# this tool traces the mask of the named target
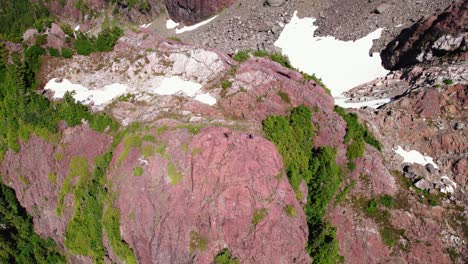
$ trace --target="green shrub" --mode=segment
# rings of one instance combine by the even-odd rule
[[[380,199],[380,203],[385,206],[389,208],[391,208],[393,205],[393,197],[389,195],[386,194],[386,195],[381,196]]]
[[[68,48],[62,47],[61,52],[62,57],[67,58],[71,58],[73,56],[73,52],[72,50]]]
[[[444,84],[449,85],[453,84],[453,80],[449,79],[444,79],[443,82]]]
[[[94,44],[94,40],[85,36],[84,34],[79,34],[76,40],[75,39],[74,47],[78,55],[88,55],[95,51],[96,51],[95,45]]]
[[[58,49],[54,48],[50,48],[50,47],[46,50],[48,50],[49,55],[55,57],[59,57],[60,55],[60,51],[59,53]]]
[[[374,199],[370,199],[372,200],[369,200],[364,209],[364,212],[368,214],[373,214],[377,213],[378,207],[377,201]]]
[[[107,52],[112,51],[113,48],[117,42],[118,38],[120,38],[123,34],[123,33],[122,29],[116,27],[112,29],[105,29],[101,32],[99,34],[96,40],[95,49],[97,51],[103,52]]]
[[[240,264],[240,261],[236,258],[232,257],[230,252],[229,249],[225,248],[226,249],[221,250],[216,256],[214,260],[214,264]]]
[[[223,80],[221,84],[222,88],[225,89],[232,87],[232,82],[231,82],[227,80]]]
[[[246,51],[238,51],[233,57],[234,60],[238,62],[242,62],[246,61],[250,57],[248,52]]]

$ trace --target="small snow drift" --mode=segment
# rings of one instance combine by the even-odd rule
[[[91,103],[96,106],[104,106],[110,103],[115,98],[127,93],[128,87],[122,84],[116,83],[104,86],[102,89],[97,89],[91,90],[79,84],[74,84],[68,80],[64,79],[59,82],[57,78],[52,78],[46,85],[43,89],[54,91],[53,99],[62,99],[66,92],[74,92],[73,98],[79,102],[86,105],[91,104]]]
[[[166,28],[168,29],[172,29],[180,25],[179,24],[179,23],[176,22],[171,19],[170,19],[166,21]]]
[[[428,164],[433,164],[434,168],[438,169],[438,167],[434,162],[432,157],[426,156],[415,150],[406,151],[400,146],[398,146],[398,147],[395,151],[398,155],[402,156],[404,160],[403,162],[406,163],[414,163],[419,164],[424,166]]]
[[[335,98],[335,104],[341,107],[346,108],[359,108],[364,107],[377,108],[392,101],[392,99],[391,98],[387,98],[374,100],[355,102],[346,102],[347,98]]]
[[[216,104],[216,99],[207,93],[200,93],[200,89],[202,88],[202,85],[198,83],[190,81],[186,81],[177,76],[173,76],[169,78],[165,77],[161,79],[156,81],[154,87],[151,92],[161,95],[165,95],[182,94],[195,99],[196,100],[209,105],[213,105]]]
[[[193,25],[191,26],[184,26],[184,27],[180,29],[176,29],[175,32],[177,34],[181,34],[181,33],[194,30],[200,27],[209,23],[217,17],[217,15],[209,19]]]
[[[337,96],[348,90],[357,86],[368,82],[378,77],[383,77],[389,72],[383,68],[380,57],[378,53],[374,53],[370,57],[369,52],[373,44],[373,40],[380,38],[383,29],[378,29],[364,37],[355,41],[341,41],[331,36],[323,37],[317,37],[313,34],[318,27],[314,26],[315,18],[299,18],[296,11],[291,20],[284,28],[278,39],[275,43],[276,46],[282,49],[282,53],[288,56],[293,66],[309,74],[315,74],[323,80],[326,85],[330,88],[333,96]]]

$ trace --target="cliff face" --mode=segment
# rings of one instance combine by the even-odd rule
[[[215,256],[225,248],[243,263],[311,263],[305,248],[309,233],[303,208],[307,195],[298,198],[286,176],[283,161],[275,146],[263,137],[261,121],[272,115],[286,115],[293,107],[304,105],[310,108],[316,135],[313,140],[314,147],[331,146],[338,149],[337,161],[343,173],[343,184],[327,211],[327,219],[336,227],[340,253],[347,263],[450,263],[453,257],[458,264],[466,260],[466,198],[467,170],[466,121],[467,97],[465,53],[457,47],[454,62],[438,65],[420,64],[402,70],[392,84],[406,88],[405,92],[380,109],[355,111],[382,144],[382,152],[365,144],[365,154],[355,160],[356,169],[347,169],[347,124],[334,109],[334,100],[320,85],[297,72],[265,58],[252,57],[239,64],[220,51],[201,48],[162,38],[149,29],[125,31],[112,52],[98,53],[66,59],[45,57],[39,77],[40,86],[44,87],[52,78],[64,79],[97,90],[116,83],[125,85],[131,95],[118,98],[107,106],[91,105],[93,111],[104,111],[125,127],[119,132],[98,133],[90,129],[86,123],[72,129],[63,124],[57,137],[45,139],[35,136],[21,142],[21,150],[17,153],[9,150],[0,164],[0,174],[4,183],[15,189],[19,202],[33,218],[35,231],[43,237],[52,237],[69,256],[70,263],[92,263],[95,252],[76,253],[72,247],[70,228],[80,221],[81,199],[90,199],[78,190],[83,187],[91,196],[93,189],[87,186],[92,171],[105,172],[99,182],[104,198],[97,211],[104,227],[95,242],[103,247],[105,261],[120,263],[212,263]],[[392,67],[401,67],[416,47],[432,47],[434,41],[428,28],[412,34],[404,45],[383,55],[395,62]],[[433,158],[440,168],[406,163],[395,152],[397,146],[417,150]],[[159,94],[154,92],[174,77],[178,77],[176,87],[197,84],[201,86],[194,94],[181,90],[173,93]],[[465,5],[456,4],[444,18],[463,17]],[[460,19],[447,23],[438,15],[436,25],[453,25],[444,32],[455,32],[460,26]],[[109,165],[106,172],[97,158],[109,152]],[[104,7],[105,1],[93,1],[89,6],[98,9]],[[215,105],[196,98],[200,95],[211,97]],[[413,27],[432,24],[432,18]],[[42,91],[45,96],[54,97],[50,91]],[[69,1],[65,6],[74,17]],[[306,195],[307,190],[302,183],[301,192]]]
[[[228,7],[235,3],[235,0],[208,0],[210,1],[202,0],[166,0],[166,7],[171,17],[176,21],[182,21],[187,24],[193,24],[200,21],[204,20],[215,14],[223,9]]]

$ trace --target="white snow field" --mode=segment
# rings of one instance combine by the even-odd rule
[[[355,41],[342,41],[334,38],[333,36],[321,37],[314,36],[314,32],[318,27],[313,24],[317,20],[313,18],[299,18],[296,11],[291,20],[284,28],[278,39],[274,45],[282,49],[282,53],[288,56],[293,66],[306,73],[313,74],[322,79],[329,89],[334,97],[339,96],[344,92],[349,90],[357,86],[373,80],[376,78],[385,76],[388,72],[381,64],[379,53],[374,53],[370,57],[369,52],[373,44],[373,40],[380,38],[383,29],[380,28],[370,33],[366,36]]]
[[[198,23],[191,26],[184,26],[184,27],[180,29],[176,29],[175,32],[177,34],[181,34],[181,33],[194,30],[200,27],[209,23],[214,20],[217,16],[217,15],[215,16],[210,18],[204,21]]]
[[[146,88],[136,90],[130,89],[127,85],[116,83],[107,85],[100,89],[91,89],[79,84],[75,84],[65,78],[61,82],[57,82],[57,78],[51,79],[43,89],[54,91],[53,99],[62,99],[67,91],[74,92],[73,97],[74,99],[83,104],[88,105],[92,103],[95,106],[102,107],[107,105],[113,101],[114,99],[131,91],[133,92],[149,92],[160,95],[184,95],[200,102],[211,106],[217,103],[217,100],[208,93],[201,92],[202,85],[198,83],[190,81],[186,81],[177,76],[170,77],[159,77],[153,78],[150,82],[146,83]]]
[[[104,86],[102,89],[96,89],[92,90],[85,87],[79,84],[74,84],[68,80],[64,78],[61,82],[57,82],[57,78],[53,78],[48,82],[44,88],[46,90],[50,90],[54,91],[53,99],[62,99],[67,91],[72,93],[74,90],[73,98],[79,102],[86,105],[92,103],[96,106],[104,106],[108,104],[115,98],[127,93],[128,87],[122,84],[116,83],[109,85]]]
[[[434,162],[432,157],[426,156],[415,150],[405,151],[401,146],[397,146],[399,147],[394,151],[399,155],[402,156],[404,160],[403,162],[406,163],[414,163],[419,164],[424,166],[428,164],[432,164],[434,167],[438,169],[438,167]]]

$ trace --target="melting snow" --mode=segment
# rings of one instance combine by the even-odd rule
[[[275,43],[276,46],[282,49],[282,53],[288,56],[293,66],[309,74],[315,74],[323,80],[326,85],[330,88],[333,96],[337,96],[346,91],[359,85],[371,81],[376,78],[384,76],[389,72],[382,67],[379,53],[374,53],[369,57],[369,52],[373,44],[373,40],[380,38],[383,29],[380,28],[362,38],[355,41],[341,41],[331,36],[323,37],[318,37],[314,36],[314,32],[318,27],[314,25],[316,19],[312,18],[298,18],[296,10],[291,20],[284,28],[278,39]]]
[[[191,26],[184,26],[184,27],[180,29],[176,29],[175,32],[177,34],[179,34],[185,32],[194,30],[202,26],[207,24],[213,20],[217,17],[217,15],[209,19],[193,25]]]
[[[91,90],[79,84],[74,84],[69,81],[70,80],[64,79],[59,83],[55,77],[48,82],[44,88],[46,90],[51,90],[55,92],[53,98],[58,99],[63,98],[66,92],[70,92],[75,91],[73,98],[83,104],[90,104],[92,101],[94,105],[99,106],[103,106],[111,102],[115,98],[127,93],[128,86],[117,83],[105,86],[101,89]]]
[[[80,25],[77,25],[74,29],[74,31],[78,31],[80,29]]]
[[[171,19],[170,19],[166,21],[166,28],[168,29],[172,29],[180,25],[179,24],[179,23],[176,22]]]
[[[415,163],[425,166],[423,165],[431,164],[436,168],[438,169],[438,167],[434,162],[432,157],[426,156],[415,150],[405,151],[401,146],[397,146],[399,147],[395,150],[396,153],[404,158],[404,163]]]
[[[210,106],[216,104],[217,100],[209,94],[207,93],[203,94],[196,95],[194,99],[203,103],[210,105]]]
[[[344,108],[358,108],[365,107],[365,106],[373,108],[377,108],[392,101],[392,99],[390,98],[381,99],[373,100],[358,102],[344,102],[349,99],[345,98],[335,98],[335,104]]]

